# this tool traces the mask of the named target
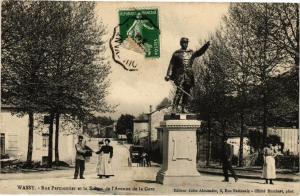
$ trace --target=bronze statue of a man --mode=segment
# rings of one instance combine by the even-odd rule
[[[198,50],[194,52],[188,48],[188,42],[189,42],[188,38],[183,37],[180,40],[181,49],[175,51],[172,56],[167,72],[165,79],[167,81],[172,80],[177,87],[175,96],[173,102],[173,111],[178,112],[179,106],[181,106],[181,112],[186,113],[185,108],[188,103],[188,98],[191,97],[190,93],[191,89],[195,84],[194,78],[194,74],[192,68],[192,66],[194,59],[200,56],[205,53],[211,43],[208,42]],[[181,105],[180,103],[181,100]]]

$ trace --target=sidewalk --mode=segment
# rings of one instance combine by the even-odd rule
[[[261,176],[262,172],[260,167],[250,168],[242,168],[234,167],[234,169],[236,173],[239,178],[256,179],[262,180]],[[299,173],[293,173],[289,171],[285,170],[280,170],[280,169],[276,171],[277,176],[276,181],[294,182],[298,182],[300,181],[300,177]],[[214,175],[223,175],[222,167],[220,166],[200,167],[198,165],[198,171],[201,173],[209,174]]]

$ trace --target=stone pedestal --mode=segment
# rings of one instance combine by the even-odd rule
[[[196,133],[197,128],[199,128],[201,123],[196,117],[196,115],[190,114],[172,114],[170,115],[165,115],[165,120],[161,122],[160,127],[162,130],[162,137],[163,159],[163,163],[161,168],[156,177],[156,181],[162,184],[194,184],[196,180],[200,180],[200,175],[196,167],[196,156],[197,152]]]

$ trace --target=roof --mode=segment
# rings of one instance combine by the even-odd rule
[[[19,107],[13,105],[1,104],[1,112],[2,110],[5,111],[18,111],[23,110],[21,109],[23,108]]]

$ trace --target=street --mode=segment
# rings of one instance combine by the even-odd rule
[[[266,185],[263,180],[241,179],[236,183],[231,179],[230,183],[222,182],[223,176],[203,175],[203,180],[197,182],[193,182],[189,185],[168,186],[164,186],[155,182],[156,173],[159,169],[158,165],[150,167],[128,167],[128,146],[119,144],[115,140],[110,143],[114,148],[114,155],[112,162],[115,176],[107,179],[99,179],[96,174],[96,160],[97,156],[92,156],[91,160],[86,163],[85,179],[80,179],[74,180],[73,175],[74,169],[72,168],[65,170],[58,170],[42,172],[15,174],[1,174],[0,179],[0,189],[2,194],[9,193],[16,193],[53,194],[57,193],[64,194],[168,194],[179,194],[200,193],[205,194],[227,193],[231,194],[248,193],[252,194],[267,193],[278,194],[288,192],[297,195],[299,192],[299,182],[279,182],[275,181],[276,186],[272,185]],[[97,140],[93,140],[87,143],[92,149],[97,150]]]

